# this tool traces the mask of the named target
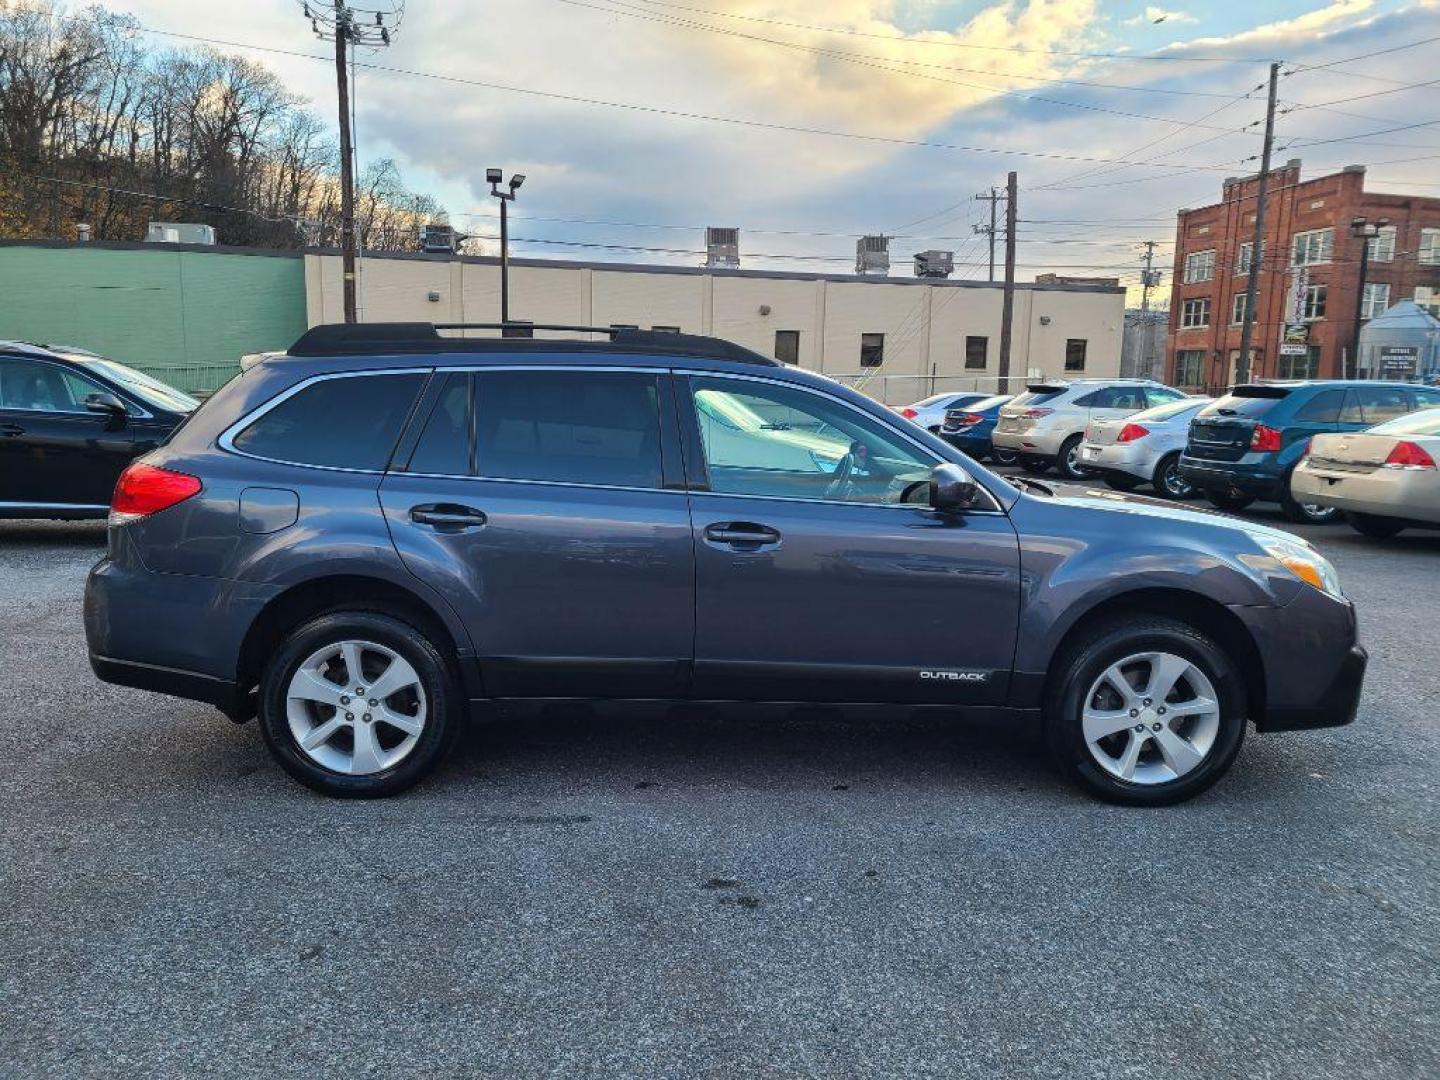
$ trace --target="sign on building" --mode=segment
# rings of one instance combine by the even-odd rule
[[[1413,377],[1417,372],[1419,347],[1414,346],[1381,346],[1380,351],[1381,377],[1400,379]]]

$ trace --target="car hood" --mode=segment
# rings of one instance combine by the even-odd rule
[[[1086,489],[1073,493],[1057,494],[1046,501],[1055,504],[1072,506],[1112,514],[1190,523],[1199,526],[1228,529],[1252,537],[1268,537],[1311,546],[1303,537],[1274,527],[1242,519],[1214,510],[1199,508],[1182,508],[1170,502],[1141,495],[1123,493],[1102,489]],[[1117,527],[1122,528],[1131,523],[1117,519]]]

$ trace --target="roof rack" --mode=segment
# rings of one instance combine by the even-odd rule
[[[766,366],[778,366],[780,362],[721,338],[668,331],[562,324],[510,323],[445,323],[411,322],[340,324],[323,324],[310,328],[287,350],[291,357],[329,356],[356,353],[483,352],[519,349],[534,351],[558,348],[657,350]],[[531,339],[528,333],[538,331],[602,334],[608,339],[604,342],[563,339]],[[442,336],[441,330],[501,330],[502,337],[464,338]],[[523,332],[525,336],[503,336],[506,330]]]

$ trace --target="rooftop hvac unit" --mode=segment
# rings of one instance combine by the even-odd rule
[[[148,223],[146,241],[152,243],[216,245],[216,235],[213,227],[205,224],[159,222],[153,221]]]
[[[706,268],[740,269],[739,247],[739,228],[706,227]]]
[[[448,224],[427,224],[420,228],[420,246],[423,253],[455,254],[460,245],[467,237]]]
[[[890,264],[888,247],[889,237],[882,235],[861,236],[857,241],[856,250],[856,265],[855,272],[860,275],[871,274],[888,275]]]
[[[914,254],[914,273],[917,278],[947,278],[952,274],[954,267],[954,251],[936,250],[928,250]]]

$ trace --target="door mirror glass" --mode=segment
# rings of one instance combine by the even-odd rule
[[[93,392],[86,396],[83,403],[86,411],[114,417],[125,416],[127,411],[125,405],[113,394],[105,392]]]
[[[929,503],[932,509],[942,513],[956,513],[972,508],[979,497],[979,487],[971,475],[961,465],[946,463],[935,466],[931,473],[929,485]]]

